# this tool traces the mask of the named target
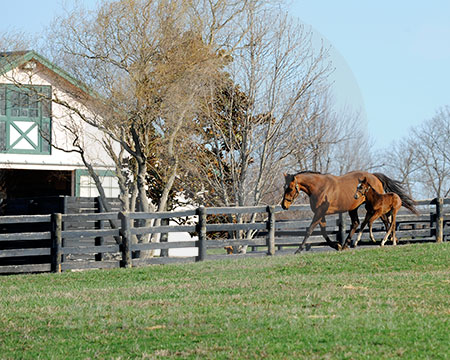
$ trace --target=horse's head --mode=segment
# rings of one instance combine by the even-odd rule
[[[357,199],[365,195],[369,189],[370,188],[370,184],[368,182],[366,177],[362,178],[364,179],[358,179],[358,183],[355,194],[354,193],[354,198]]]
[[[284,210],[287,210],[295,199],[297,198],[300,192],[300,187],[296,180],[295,176],[290,174],[284,174],[285,180],[284,195],[282,200],[281,205]]]

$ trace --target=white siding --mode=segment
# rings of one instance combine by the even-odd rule
[[[82,141],[86,150],[86,157],[97,169],[113,169],[113,163],[101,145],[103,134],[97,129],[83,122],[62,106],[52,103],[52,140],[57,146],[68,150],[72,150],[73,136],[63,127],[76,125],[82,129],[84,134]],[[80,155],[75,152],[66,152],[52,148],[50,155],[9,154],[0,153],[0,168],[24,169],[76,170],[84,168]],[[54,84],[60,84],[65,82],[58,81],[58,75],[54,74],[55,79],[52,79],[48,71],[42,71],[42,67],[38,66],[35,73],[30,78],[29,74],[22,71],[12,71],[0,78],[0,83],[12,83],[12,76],[17,81],[22,81],[23,83],[35,85],[48,85],[52,86],[53,96],[76,105],[69,93],[58,87]],[[30,136],[37,136],[37,134],[30,134]],[[24,150],[28,144],[24,143]]]

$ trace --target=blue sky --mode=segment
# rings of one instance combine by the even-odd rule
[[[369,134],[376,148],[387,148],[392,141],[407,135],[410,128],[431,118],[439,107],[450,105],[450,0],[411,1],[399,0],[395,1],[389,0],[368,1],[354,0],[293,0],[290,13],[306,24],[311,26],[317,37],[324,38],[332,47],[332,60],[337,69],[334,75],[336,99],[341,103],[346,103],[356,109],[361,108],[366,121]],[[38,35],[51,21],[54,16],[61,13],[64,6],[75,2],[68,0],[23,0],[14,2],[9,0],[2,8],[2,21],[0,25],[0,32],[11,30],[23,31],[32,35]],[[92,6],[96,5],[96,0],[83,0],[80,2]]]
[[[444,0],[414,1],[388,1],[384,0],[372,1],[350,0],[331,1],[321,0],[295,0],[292,13],[311,26],[332,45],[337,68],[337,83],[335,89],[339,96],[354,106],[364,106],[369,133],[377,148],[386,148],[395,140],[407,135],[410,128],[431,118],[439,107],[450,105],[450,1]]]

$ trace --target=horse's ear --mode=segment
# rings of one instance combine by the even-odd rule
[[[286,178],[288,176],[287,173],[283,173],[284,177]]]

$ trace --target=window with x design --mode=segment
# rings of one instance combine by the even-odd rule
[[[0,84],[0,152],[7,153],[40,154],[50,154],[51,114],[51,86],[32,86],[22,87],[6,84]]]

